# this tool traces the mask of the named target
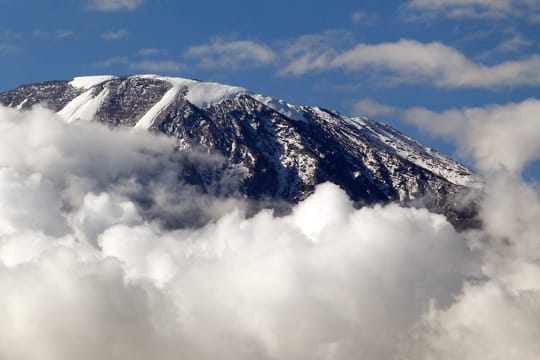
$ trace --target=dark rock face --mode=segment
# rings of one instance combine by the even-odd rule
[[[10,91],[0,94],[0,104],[5,106],[16,107],[23,109],[29,109],[36,105],[40,104],[56,111],[60,110],[82,92],[81,90],[74,88],[64,81],[52,81],[41,83],[21,86],[15,90]]]
[[[148,109],[160,100],[165,93],[171,86],[165,82],[152,79],[136,78],[116,78],[96,86],[96,95],[105,90],[108,94],[95,116],[100,121],[108,123],[115,126],[134,126],[139,118],[145,114]]]
[[[163,78],[155,76],[134,76],[102,80],[85,79],[83,88],[76,82],[60,81],[29,85],[0,94],[0,104],[25,109],[40,103],[58,112],[70,122],[82,117],[81,104],[86,104],[84,115],[92,118],[112,126],[143,127],[175,137],[181,150],[187,150],[197,147],[220,153],[227,159],[225,169],[243,177],[238,191],[253,199],[297,202],[312,193],[316,185],[330,180],[344,189],[358,205],[393,202],[411,206],[421,205],[445,215],[458,226],[470,226],[475,211],[474,206],[459,209],[456,204],[461,193],[482,187],[480,180],[465,167],[405,136],[389,126],[366,118],[350,118],[335,112],[313,107],[300,107],[223,85],[180,79]]]

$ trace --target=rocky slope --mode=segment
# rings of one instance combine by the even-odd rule
[[[114,126],[136,127],[161,132],[176,138],[180,149],[184,150],[199,147],[225,155],[227,169],[242,177],[239,191],[251,198],[295,202],[304,198],[320,183],[330,181],[343,187],[359,205],[397,201],[406,205],[420,205],[447,215],[450,221],[466,227],[475,209],[458,207],[458,199],[465,190],[481,188],[481,181],[471,171],[438,152],[424,146],[387,125],[365,118],[351,118],[336,112],[316,107],[294,106],[283,101],[250,92],[242,88],[178,78],[169,78],[152,75],[139,75],[127,77],[98,76],[77,78],[71,81],[56,81],[28,85],[0,94],[0,104],[24,110],[38,104],[51,108],[68,122],[96,120]]]

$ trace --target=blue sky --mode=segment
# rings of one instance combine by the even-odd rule
[[[314,105],[338,110],[349,115],[364,114],[390,123],[403,131],[448,153],[453,151],[442,136],[434,140],[410,125],[402,115],[408,109],[420,107],[436,112],[452,109],[483,108],[491,104],[518,103],[537,96],[540,85],[540,45],[536,35],[540,33],[540,0],[418,0],[388,1],[384,0],[323,2],[303,1],[256,1],[238,0],[220,1],[100,0],[76,1],[23,0],[4,2],[0,14],[0,92],[25,83],[56,79],[69,79],[78,75],[155,73],[222,82],[241,86],[300,105]]]

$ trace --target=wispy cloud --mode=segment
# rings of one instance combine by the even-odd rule
[[[107,31],[103,33],[102,33],[101,37],[105,40],[120,40],[125,38],[129,36],[129,32],[127,30],[123,29],[118,29],[120,30],[112,31]]]
[[[0,55],[10,55],[17,54],[23,52],[23,48],[21,46],[13,44],[12,41],[18,39],[20,36],[20,34],[9,31],[0,32]],[[2,40],[8,40],[7,41]]]
[[[0,40],[14,40],[19,39],[23,36],[20,33],[9,30],[1,30],[0,33]]]
[[[513,52],[518,51],[533,44],[533,41],[527,38],[520,34],[516,34],[509,39],[504,40],[498,45],[497,50],[501,52]]]
[[[283,75],[303,73],[302,71],[297,72],[296,69],[304,68],[306,59],[315,59],[320,55],[332,50],[336,47],[347,47],[354,43],[353,38],[351,33],[343,31],[326,31],[319,33],[304,35],[291,40],[282,42],[279,46],[280,61],[287,64],[280,69],[279,74]]]
[[[119,66],[132,71],[139,71],[159,73],[177,73],[186,67],[183,63],[173,60],[150,60],[138,61],[134,60],[128,56],[121,56],[117,57],[112,57],[100,62],[92,64],[92,67],[101,69]]]
[[[131,62],[129,64],[129,68],[133,70],[138,70],[150,72],[165,73],[176,73],[185,68],[184,64],[180,62],[171,60],[165,60],[159,61],[145,60],[147,61]]]
[[[111,57],[106,59],[102,61],[94,62],[96,63],[91,64],[91,67],[98,68],[109,68],[115,66],[121,65],[125,66],[129,65],[130,62],[129,57],[125,56],[118,56],[116,57]]]
[[[45,37],[49,36],[49,32],[41,29],[34,29],[32,32],[33,36],[38,37]]]
[[[391,115],[395,114],[397,109],[391,106],[380,103],[375,100],[371,98],[367,98],[356,102],[353,105],[353,110],[355,114],[360,116],[377,117]]]
[[[47,31],[42,29],[35,29],[31,32],[34,37],[38,37],[45,38],[50,37],[54,38],[61,39],[67,38],[73,36],[74,32],[72,30],[66,29],[59,29],[51,31]]]
[[[350,18],[353,23],[358,25],[371,26],[375,24],[379,21],[379,16],[375,14],[371,14],[366,12],[359,11],[352,14],[351,14]]]
[[[272,49],[266,45],[247,40],[239,41],[234,41],[228,42],[218,39],[210,43],[189,48],[186,52],[187,56],[196,60],[199,66],[211,68],[264,65],[272,63],[276,59],[276,55]]]
[[[413,40],[403,39],[397,42],[374,44],[359,44],[351,49],[344,51],[339,51],[329,48],[321,52],[313,52],[304,54],[290,62],[281,73],[299,75],[309,72],[339,69],[352,72],[358,71],[373,70],[396,77],[399,82],[414,83],[430,83],[439,87],[464,87],[483,88],[524,85],[540,85],[540,55],[535,55],[519,60],[502,62],[491,67],[471,60],[458,50],[438,42],[424,43]]]
[[[351,21],[355,23],[359,23],[363,21],[366,17],[367,19],[367,14],[363,12],[356,12],[351,15]]]
[[[168,51],[166,49],[156,48],[143,48],[138,51],[137,56],[143,57],[158,56],[164,56],[168,55]]]
[[[540,10],[540,4],[535,0],[410,0],[405,6],[405,8],[413,18],[418,19],[429,17],[443,17],[460,19],[461,18],[485,18],[492,19],[519,16],[530,17],[539,16],[536,12]]]
[[[317,54],[336,47],[345,46],[349,46],[354,43],[352,33],[344,31],[333,30],[331,31],[326,31],[319,33],[304,35],[280,44],[282,49],[280,52],[283,57],[288,58],[293,58],[307,54]]]
[[[61,29],[55,32],[55,37],[60,39],[70,37],[74,34],[73,31],[69,30]]]
[[[404,120],[433,135],[447,139],[454,139],[459,145],[464,155],[472,155],[483,169],[502,169],[515,173],[520,173],[529,162],[540,158],[540,124],[538,120],[540,116],[540,99],[531,99],[518,103],[471,108],[455,109],[440,112],[436,112],[423,108],[413,108],[403,112]]]
[[[23,52],[23,48],[16,45],[11,44],[7,43],[0,43],[0,54],[3,55],[8,55],[15,54]]]
[[[134,10],[139,7],[143,4],[144,0],[91,0],[88,4],[88,8],[92,10],[99,11],[109,11],[130,10]]]

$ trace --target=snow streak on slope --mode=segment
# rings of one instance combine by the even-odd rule
[[[147,113],[140,118],[134,127],[139,128],[148,129],[152,127],[157,116],[159,116],[163,110],[167,108],[177,96],[181,89],[181,87],[177,85],[168,90],[165,94],[160,101],[153,106]]]
[[[68,123],[78,120],[93,120],[97,112],[100,108],[109,93],[108,89],[103,89],[96,97],[94,94],[94,88],[91,88],[80,95],[73,100],[60,111],[57,113]]]

